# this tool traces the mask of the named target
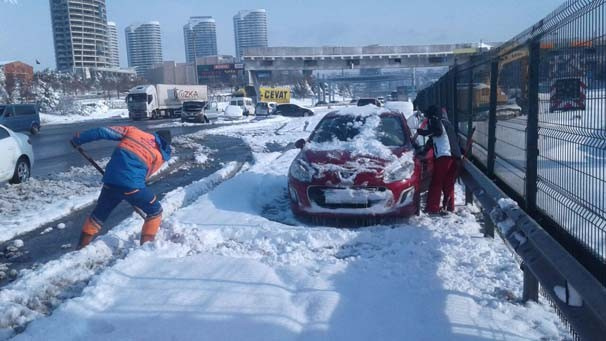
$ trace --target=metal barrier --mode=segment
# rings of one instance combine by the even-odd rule
[[[546,232],[575,262],[556,263],[564,260],[543,247],[556,247],[550,243],[534,245],[559,274],[560,288],[579,279],[570,277],[579,273],[575,266],[580,266],[596,280],[589,287],[600,295],[590,297],[588,292],[580,292],[584,305],[595,304],[600,330],[605,331],[606,297],[604,289],[606,284],[606,0],[569,0],[542,20],[498,48],[473,57],[466,63],[456,65],[438,81],[418,94],[417,105],[422,109],[433,103],[446,107],[463,141],[473,126],[476,130],[472,151],[472,160],[479,169],[510,197]],[[578,334],[589,339],[598,334],[587,334],[587,327],[576,315],[557,305]],[[538,274],[547,270],[535,267],[530,269],[526,289],[533,290],[532,277],[543,279]],[[560,301],[551,282],[540,284],[556,303]],[[528,291],[526,297],[536,296]]]

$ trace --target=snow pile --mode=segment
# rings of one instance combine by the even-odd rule
[[[32,178],[27,182],[19,185],[5,186],[0,192],[0,242],[7,241],[17,235],[34,230],[44,224],[68,215],[72,212],[88,205],[96,200],[101,184],[101,178],[96,170],[91,166],[77,168],[73,167],[69,171],[50,175],[44,178]],[[107,162],[107,158],[99,163],[104,166]]]
[[[48,262],[38,269],[34,270],[21,270],[21,277],[0,291],[0,335],[11,335],[13,328],[23,327],[26,323],[50,313],[52,309],[61,303],[63,299],[82,288],[100,270],[138,244],[138,236],[142,223],[141,217],[134,215],[104,235],[100,237],[85,249],[67,254],[59,259]],[[231,163],[208,177],[184,187],[169,192],[161,202],[164,217],[169,217],[177,210],[190,204],[202,194],[210,190],[219,183],[232,176],[239,170],[241,165],[236,163]],[[54,335],[65,335],[62,331]]]
[[[102,119],[114,118],[119,117],[124,118],[128,118],[128,110],[115,103],[117,101],[122,102],[122,100],[109,101],[103,99],[81,100],[70,98],[64,98],[58,104],[53,114],[47,113],[41,114],[41,119],[44,124],[60,124]]]
[[[501,241],[482,238],[479,225],[466,207],[456,215],[439,218],[420,217],[402,225],[356,229],[292,226],[265,218],[263,214],[267,205],[285,200],[287,169],[297,152],[265,153],[257,155],[257,163],[248,170],[225,182],[187,207],[176,211],[164,222],[157,242],[132,252],[125,258],[95,277],[80,297],[69,300],[46,318],[36,319],[17,339],[46,339],[50,334],[73,339],[107,339],[308,340],[421,340],[468,340],[474,338],[508,340],[531,339],[562,339],[568,335],[551,309],[543,305],[518,303],[522,278],[519,268]],[[93,250],[103,254],[103,241],[82,253],[94,256]],[[165,204],[172,202],[173,198],[166,197]]]

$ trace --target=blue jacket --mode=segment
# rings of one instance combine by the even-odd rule
[[[103,181],[106,184],[129,189],[138,189],[146,187],[146,180],[160,168],[164,162],[169,160],[171,155],[171,149],[169,144],[156,134],[151,134],[143,131],[131,126],[114,126],[91,129],[75,135],[72,141],[78,145],[98,140],[108,140],[121,141],[113,153],[111,159],[107,165]]]

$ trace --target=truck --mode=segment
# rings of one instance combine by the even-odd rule
[[[131,89],[126,97],[126,100],[130,118],[134,120],[147,119],[157,119],[163,117],[181,117],[182,105],[184,101],[208,101],[207,85],[184,85],[162,84],[148,84],[137,86]]]

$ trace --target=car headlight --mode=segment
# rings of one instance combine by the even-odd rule
[[[384,180],[386,183],[390,183],[409,179],[413,175],[414,166],[408,163],[402,164],[398,163],[397,166],[385,169],[384,176]]]
[[[306,162],[300,158],[296,158],[292,163],[289,171],[291,176],[299,181],[304,182],[311,182],[312,179],[315,172],[311,166]]]

